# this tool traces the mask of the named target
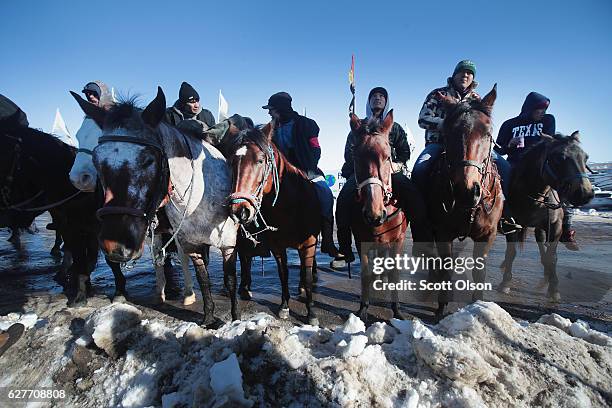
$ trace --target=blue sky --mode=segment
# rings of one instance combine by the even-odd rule
[[[347,107],[350,100],[347,76],[352,53],[356,55],[357,113],[365,114],[365,99],[372,86],[387,87],[397,123],[410,127],[418,143],[415,155],[422,149],[424,131],[417,126],[418,113],[429,90],[444,85],[456,62],[467,57],[476,62],[480,94],[485,95],[497,81],[499,95],[493,112],[496,126],[519,113],[525,95],[534,89],[552,99],[549,111],[557,118],[557,130],[567,134],[579,128],[585,148],[593,161],[612,160],[612,78],[612,1],[465,1],[461,2],[259,1],[188,2],[107,0],[102,2],[75,1],[4,2],[0,4],[0,47],[3,57],[0,66],[0,92],[14,100],[27,114],[32,126],[50,130],[56,107],[60,109],[73,135],[80,125],[82,114],[67,90],[80,91],[86,82],[99,78],[123,94],[140,94],[147,103],[161,85],[170,104],[176,99],[181,81],[188,81],[199,91],[203,105],[216,115],[219,88],[229,102],[231,112],[251,116],[258,124],[270,119],[261,107],[272,93],[285,89],[293,96],[295,110],[314,118],[321,128],[322,159],[319,166],[326,170],[339,169],[348,129]]]

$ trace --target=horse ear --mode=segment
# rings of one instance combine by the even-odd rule
[[[497,96],[497,84],[494,84],[494,85],[491,91],[483,98],[482,103],[484,107],[485,107],[491,112]]]
[[[85,100],[78,94],[72,91],[69,92],[74,98],[77,102],[85,114],[93,119],[100,129],[102,129],[106,115],[106,110],[89,102]]]
[[[578,130],[574,131],[571,135],[572,138],[578,142],[580,141],[580,134]]]
[[[554,137],[550,135],[543,133],[541,133],[540,137],[544,140],[549,141],[553,141],[554,139]]]
[[[361,120],[353,113],[351,113],[349,114],[350,118],[350,126],[352,131],[355,132],[361,127]]]
[[[386,116],[383,122],[382,129],[382,133],[384,134],[388,134],[393,126],[394,122],[393,113],[393,109],[391,109]]]
[[[166,101],[165,96],[161,88],[158,85],[158,90],[157,94],[155,98],[144,110],[141,115],[144,122],[148,125],[154,128],[157,127],[160,122],[163,118],[165,113],[166,107]]]
[[[267,124],[263,127],[262,132],[266,138],[269,144],[272,140],[272,137],[274,133],[275,122],[272,120]]]

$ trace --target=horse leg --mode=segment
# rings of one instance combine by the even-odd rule
[[[438,251],[438,255],[442,260],[441,269],[435,271],[435,282],[442,283],[445,285],[449,285],[452,279],[451,270],[444,267],[446,258],[452,258],[452,241],[448,240],[448,241],[437,242],[436,245]],[[438,321],[443,317],[446,307],[451,299],[451,291],[440,289],[438,292],[438,307],[435,313],[435,317]]]
[[[483,240],[474,240],[473,259],[475,262],[472,274],[475,283],[485,283],[486,277],[486,263],[489,251],[495,240],[496,234],[491,234]],[[478,289],[473,292],[472,297],[472,301],[483,300],[483,293],[482,289]],[[480,264],[477,260],[481,260]]]
[[[11,235],[7,240],[8,241],[12,244],[17,247],[21,247],[21,229],[18,227],[10,227]]]
[[[301,263],[300,268],[304,277],[304,281],[306,296],[307,319],[309,324],[313,326],[318,326],[319,322],[314,310],[314,304],[312,292],[313,280],[313,267],[314,263],[313,260],[316,254],[316,238],[309,240],[312,242],[306,243],[306,246],[299,250],[300,259]]]
[[[557,262],[557,248],[561,234],[562,228],[561,218],[559,218],[551,224],[552,231],[549,232],[549,236],[553,236],[553,240],[546,245],[546,250],[543,262],[544,268],[544,273],[548,280],[548,285],[547,298],[553,302],[559,302],[561,298],[558,288],[558,279],[556,270]]]
[[[189,257],[185,253],[182,248],[176,240],[175,242],[177,249],[177,255],[179,256],[184,279],[184,294],[183,305],[188,306],[196,302],[196,297],[193,288],[193,283],[190,269],[189,268]]]
[[[238,250],[238,255],[240,260],[241,272],[241,279],[238,292],[241,299],[244,300],[251,300],[252,296],[251,287],[251,276],[252,256],[244,254],[243,251]]]
[[[504,260],[500,266],[503,272],[503,278],[497,290],[502,293],[507,294],[510,292],[512,277],[512,269],[514,260],[516,256],[517,250],[518,232],[515,232],[505,235],[506,239],[506,247]]]
[[[236,283],[237,279],[236,272],[236,260],[237,252],[235,247],[222,249],[223,261],[224,285],[229,293],[231,308],[231,312],[232,320],[240,320],[240,315],[237,297],[237,287]]]
[[[161,304],[166,301],[165,294],[166,278],[164,264],[160,263],[155,260],[154,262],[154,266],[156,278],[156,296],[155,303]],[[158,255],[163,245],[161,239],[155,239],[153,243],[153,253]]]
[[[312,272],[312,280],[313,284],[316,284],[318,281],[318,274],[316,257],[317,256],[313,257]]]
[[[118,302],[122,303],[126,301],[127,292],[126,291],[126,280],[123,274],[119,263],[111,261],[108,257],[104,257],[107,264],[111,269],[113,273],[115,281],[115,292],[112,298],[112,302],[114,303]]]
[[[280,309],[278,314],[280,319],[287,319],[289,316],[289,300],[290,298],[288,284],[288,277],[287,258],[286,249],[280,250],[276,248],[272,250],[274,256],[277,263],[277,267],[282,289],[282,295]]]
[[[392,305],[393,317],[404,321],[405,317],[400,310],[399,294],[399,290],[392,290]],[[394,258],[400,253],[403,246],[403,240],[401,241],[392,243],[391,246],[392,251],[390,255]],[[391,279],[393,283],[399,283],[399,278],[400,276],[399,271],[396,267],[391,270]]]
[[[60,249],[63,242],[60,232],[56,230],[55,233],[55,241],[53,246],[50,252],[51,255],[55,257],[61,257],[62,254]]]
[[[536,228],[534,232],[535,237],[537,244],[539,252],[541,264],[544,266],[544,276],[538,287],[542,288],[548,284],[549,280],[549,276],[547,275],[546,264],[546,259],[547,245],[546,241],[547,237],[547,233],[545,229],[540,228]]]
[[[360,252],[361,272],[361,294],[360,307],[357,313],[358,317],[365,323],[367,323],[368,315],[368,310],[370,302],[369,295],[370,288],[371,284],[371,275],[369,271],[369,254],[365,252]]]
[[[212,297],[210,280],[204,257],[201,252],[195,252],[189,254],[195,269],[196,275],[201,291],[203,299],[203,314],[204,316],[202,325],[206,326],[210,325],[215,321],[214,312],[214,301]],[[163,265],[162,267],[162,275],[163,273]]]

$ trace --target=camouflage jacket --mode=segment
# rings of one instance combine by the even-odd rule
[[[480,96],[474,90],[478,84],[475,80],[463,97],[452,85],[452,78],[448,78],[446,87],[439,88],[435,89],[428,94],[419,115],[418,123],[420,127],[426,130],[425,135],[425,139],[426,145],[432,143],[442,143],[440,132],[446,113],[443,104],[436,99],[437,92],[448,95],[460,100],[465,100],[475,98],[480,100]]]

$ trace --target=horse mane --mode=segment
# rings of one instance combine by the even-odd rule
[[[544,134],[540,141],[528,147],[523,154],[523,158],[518,165],[516,171],[517,174],[521,174],[539,161],[543,156],[543,150],[550,148],[554,148],[569,144],[574,142],[579,143],[579,139],[573,135],[567,136],[557,132],[555,135],[548,135]]]
[[[110,108],[106,116],[105,125],[111,128],[119,128],[121,127],[132,130],[138,130],[144,128],[145,125],[140,115],[143,109],[139,104],[139,96],[134,95],[132,96],[122,97],[119,101]]]
[[[254,128],[240,131],[233,140],[229,144],[229,151],[233,154],[241,147],[248,144],[254,144],[263,152],[267,155],[269,146],[267,138],[262,132],[261,128]],[[281,159],[285,164],[285,171],[290,174],[294,174],[303,178],[309,180],[306,174],[301,170],[289,162],[280,150],[276,146],[273,142],[270,142],[276,152],[280,155]]]

